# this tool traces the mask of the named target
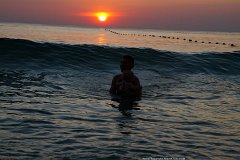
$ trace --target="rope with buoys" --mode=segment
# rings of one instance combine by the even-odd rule
[[[175,38],[176,37],[164,36],[161,35],[159,36],[152,34],[146,35],[148,34],[130,34],[117,32],[107,28],[105,28],[105,30],[111,33],[116,35],[131,36],[137,36],[141,37],[139,36],[146,37],[152,37],[157,38],[155,37],[165,38],[172,39],[181,40],[179,37]],[[188,39],[188,41],[191,42],[200,43],[205,44],[204,40],[203,42],[202,40],[201,42],[196,40]],[[214,42],[209,41],[208,44],[215,44],[220,45],[218,44],[227,45],[225,42],[220,43],[218,42],[212,43]],[[232,43],[233,44],[229,44],[229,46],[234,47],[236,47],[236,45]],[[187,40],[185,37],[183,40],[185,41]]]

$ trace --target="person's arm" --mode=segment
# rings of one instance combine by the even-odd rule
[[[142,87],[138,78],[136,76],[134,82],[131,86],[131,89],[135,91],[135,93],[137,96],[141,96],[142,94]]]
[[[130,88],[130,89],[135,90],[137,90],[141,88],[140,82],[138,78],[136,77],[134,77],[134,81],[131,83]]]

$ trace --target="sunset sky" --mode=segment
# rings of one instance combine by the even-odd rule
[[[101,26],[108,27],[141,28],[175,30],[200,30],[223,31],[240,31],[240,0],[180,0],[0,0],[0,22],[15,22],[30,23],[47,24],[88,26],[97,27]],[[110,13],[108,18],[105,22],[101,22],[94,16],[89,14],[102,11]]]

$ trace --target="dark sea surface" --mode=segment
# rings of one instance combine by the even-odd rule
[[[74,44],[42,42],[20,39],[0,38],[0,159],[135,159],[154,158],[208,159],[220,160],[224,159],[235,160],[240,159],[240,52],[205,52],[192,54],[157,50],[145,48],[116,47],[81,44]],[[142,99],[131,104],[125,101],[119,102],[113,101],[108,91],[110,87],[113,76],[120,72],[119,64],[121,57],[126,54],[132,55],[135,59],[135,67],[133,71],[140,79],[143,89]],[[118,106],[125,106],[130,109],[124,112]]]

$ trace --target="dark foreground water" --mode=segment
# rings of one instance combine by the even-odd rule
[[[203,53],[193,54],[177,53],[147,49],[123,48],[89,45],[77,45],[46,43],[38,43],[26,40],[7,39],[1,38],[0,43],[0,159],[115,159],[173,158],[192,159],[240,159],[240,52],[222,53]],[[142,101],[134,102],[126,113],[119,110],[119,106],[131,105],[124,102],[120,104],[112,100],[108,92],[112,77],[119,72],[119,63],[121,55],[129,54],[135,57],[136,63],[134,71],[139,78],[143,87]]]

